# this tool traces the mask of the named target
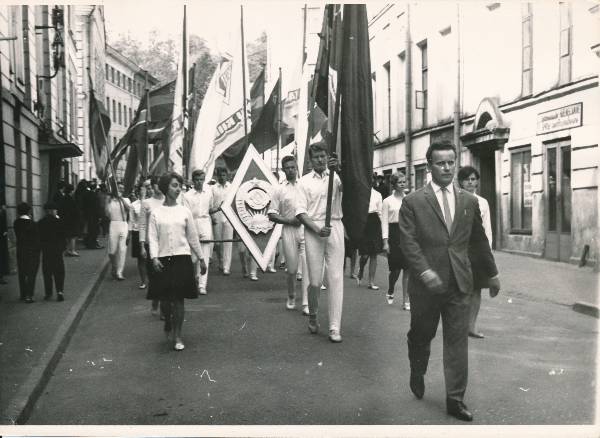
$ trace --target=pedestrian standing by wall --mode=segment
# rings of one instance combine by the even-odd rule
[[[365,227],[364,236],[359,243],[359,250],[360,258],[359,265],[358,284],[362,280],[367,260],[369,261],[369,283],[368,288],[372,290],[379,290],[379,287],[374,283],[377,266],[377,256],[383,249],[381,224],[382,208],[382,195],[374,189],[377,182],[376,175],[372,175],[372,186],[370,197],[367,222]]]
[[[270,220],[283,225],[281,239],[286,265],[286,276],[288,297],[286,307],[289,311],[295,308],[296,290],[296,277],[299,266],[304,266],[303,272],[307,271],[304,236],[304,228],[299,220],[295,215],[298,202],[300,197],[299,188],[297,163],[293,156],[287,156],[282,159],[281,165],[286,178],[275,190],[272,197],[268,215]],[[302,313],[308,316],[308,278],[302,278]]]
[[[13,224],[16,240],[17,265],[20,291],[20,300],[30,303],[34,302],[33,298],[37,273],[39,268],[40,254],[40,244],[39,233],[37,224],[33,221],[30,204],[23,202],[16,206],[18,217]]]
[[[99,234],[99,229],[100,225],[99,223],[103,210],[98,198],[96,180],[94,179],[88,185],[83,194],[83,209],[86,222],[86,229],[85,246],[89,249],[101,249],[104,247],[99,244],[97,239]]]
[[[126,257],[126,253],[128,238],[128,213],[131,205],[128,199],[121,196],[124,189],[124,185],[119,183],[109,196],[105,209],[105,214],[109,221],[109,238],[108,253],[112,267],[111,271],[113,278],[121,281],[125,279],[123,273]]]
[[[191,211],[186,207],[177,203],[183,183],[183,178],[176,173],[172,172],[162,176],[159,181],[159,188],[165,196],[165,204],[152,210],[148,227],[148,234],[150,255],[156,275],[153,281],[152,294],[151,298],[159,298],[165,317],[165,324],[164,329],[169,340],[173,330],[174,342],[173,349],[180,351],[185,348],[182,338],[182,327],[184,319],[184,298],[197,298],[198,294],[194,276],[194,268],[191,256],[192,251],[197,259],[200,260],[201,276],[205,273],[207,268],[205,263]]]
[[[78,237],[83,238],[86,234],[86,229],[87,227],[86,222],[85,201],[85,197],[87,192],[88,186],[87,180],[83,179],[79,181],[75,190],[74,197],[78,212]],[[83,239],[85,245],[87,239]]]
[[[388,282],[388,291],[386,297],[389,304],[393,304],[395,285],[402,271],[403,310],[410,310],[409,296],[408,291],[408,264],[400,246],[399,227],[399,212],[405,195],[406,177],[402,172],[396,172],[390,178],[391,185],[393,189],[392,195],[383,200],[382,211],[382,226],[383,248],[387,254],[389,271]]]
[[[79,215],[76,202],[72,195],[74,189],[72,184],[68,183],[65,186],[63,195],[57,204],[58,210],[58,215],[63,222],[66,241],[66,256],[75,257],[79,256],[79,254],[76,250],[76,241],[78,234],[79,226]]]
[[[204,171],[200,169],[196,169],[192,173],[193,188],[183,195],[183,205],[189,208],[192,213],[196,230],[200,240],[213,240],[213,233],[211,219],[210,215],[215,213],[219,210],[219,206],[215,205],[212,188],[204,184],[206,175]],[[196,282],[199,294],[203,295],[207,295],[207,289],[208,269],[201,275],[201,262],[193,256],[192,261],[194,262]],[[208,267],[210,255],[212,252],[213,242],[200,243],[201,249],[205,258],[203,263]]]
[[[216,168],[217,182],[213,187],[214,204],[220,208],[230,188],[230,183],[228,180],[228,170],[223,167]],[[214,237],[216,241],[225,240],[231,240],[233,237],[233,228],[222,211],[218,210],[212,215],[215,221],[214,226]],[[231,262],[232,256],[232,242],[216,242],[215,249],[217,253],[219,270],[225,275],[230,275]]]
[[[45,292],[44,300],[51,300],[53,293],[53,280],[56,290],[56,297],[57,301],[64,301],[64,292],[65,270],[63,255],[66,245],[66,233],[64,221],[59,217],[57,205],[53,202],[49,202],[44,205],[45,217],[38,221],[38,225],[42,258],[42,269],[44,282]]]
[[[136,190],[136,199],[131,203],[131,207],[129,211],[129,221],[128,226],[131,236],[131,255],[136,261],[137,266],[140,279],[140,283],[139,288],[144,290],[147,286],[147,269],[146,260],[142,257],[140,252],[139,225],[142,201],[148,196],[149,181],[140,183]]]
[[[329,307],[329,339],[333,342],[341,342],[341,323],[343,299],[344,228],[342,222],[342,184],[338,175],[334,174],[331,208],[331,226],[325,226],[329,173],[338,169],[338,158],[329,157],[327,146],[323,141],[309,145],[309,156],[314,170],[303,176],[300,181],[300,195],[296,211],[296,216],[305,227],[305,243],[309,280],[310,285],[308,291],[309,317],[309,331],[314,334],[318,332],[318,311],[319,295],[322,284],[324,266],[326,266]]]
[[[485,232],[490,248],[492,248],[492,230],[489,205],[486,199],[476,194],[480,179],[480,174],[474,167],[466,166],[460,169],[457,175],[460,187],[474,195],[477,199]],[[477,257],[471,257],[474,286],[470,309],[469,332],[469,336],[475,338],[484,338],[484,335],[476,330],[476,321],[480,309],[481,299],[481,289],[487,287],[487,278],[482,274],[479,261]]]
[[[158,186],[159,176],[152,176],[149,180],[144,182],[144,184],[149,183],[152,196],[147,198],[142,201],[139,222],[140,244],[140,254],[147,262],[148,284],[147,299],[152,295],[153,280],[155,271],[152,266],[152,262],[149,256],[148,237],[148,232],[147,227],[152,210],[163,205],[165,198]],[[151,310],[152,315],[159,315],[159,299],[152,299]]]
[[[431,143],[426,153],[427,165],[433,180],[424,188],[406,196],[402,203],[399,222],[401,247],[410,265],[409,290],[411,301],[411,320],[408,335],[408,353],[411,371],[410,378],[410,389],[419,400],[425,393],[424,375],[427,369],[432,341],[434,337],[441,317],[443,328],[443,360],[445,381],[447,413],[463,421],[472,421],[473,417],[463,401],[468,378],[468,332],[470,301],[473,288],[473,279],[469,257],[470,253],[480,259],[482,268],[490,283],[490,290],[495,297],[500,288],[497,269],[482,225],[477,198],[453,185],[457,149],[450,142]]]

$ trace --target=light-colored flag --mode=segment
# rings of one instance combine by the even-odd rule
[[[296,125],[294,126],[295,134],[294,138],[299,174],[300,175],[304,175],[304,165],[307,142],[308,131],[309,127],[308,121],[310,112],[308,107],[309,93],[309,85],[311,72],[309,68],[305,66],[302,76],[299,92],[299,96],[297,104],[297,108]]]
[[[212,177],[215,161],[224,151],[245,135],[245,122],[249,132],[251,127],[249,89],[247,78],[248,71],[245,57],[242,56],[241,27],[236,24],[225,50],[221,52],[220,60],[210,83],[199,112],[190,155],[189,176],[194,169],[203,169],[209,179]],[[243,64],[246,72],[246,84],[244,88]],[[246,113],[244,113],[244,99],[246,99]],[[235,23],[241,23],[237,20],[231,20]]]
[[[183,150],[185,131],[187,127],[187,100],[188,94],[187,90],[188,70],[187,66],[188,52],[187,18],[186,13],[186,7],[184,4],[183,9],[183,28],[178,66],[178,74],[176,79],[174,105],[173,107],[171,127],[169,138],[169,169],[181,174],[183,173]]]

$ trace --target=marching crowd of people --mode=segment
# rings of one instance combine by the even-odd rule
[[[327,288],[328,310],[328,339],[335,344],[341,342],[345,260],[350,257],[350,276],[361,285],[368,262],[367,288],[379,291],[375,278],[379,254],[386,254],[389,272],[386,299],[392,305],[401,273],[402,307],[411,313],[408,347],[411,373],[410,388],[419,400],[425,394],[424,377],[429,359],[430,345],[441,317],[443,328],[444,366],[448,413],[468,422],[473,418],[463,402],[467,378],[467,339],[485,337],[475,328],[483,288],[488,288],[493,298],[501,287],[491,250],[492,238],[488,203],[476,193],[480,176],[475,168],[467,166],[460,169],[455,183],[456,150],[451,143],[433,143],[426,154],[431,183],[412,193],[406,194],[406,176],[398,171],[390,176],[391,194],[374,173],[365,236],[358,242],[349,242],[344,232],[342,206],[343,187],[337,158],[329,155],[327,145],[321,142],[309,145],[308,153],[313,170],[303,176],[298,175],[298,167],[294,156],[285,156],[280,164],[285,178],[274,190],[267,214],[271,221],[282,225],[280,247],[281,264],[286,270],[286,309],[295,310],[297,296],[301,303],[301,312],[308,317],[308,329],[313,335],[319,332],[318,314],[321,291]],[[98,234],[108,234],[108,251],[113,279],[122,281],[128,244],[137,263],[140,285],[151,303],[151,312],[164,321],[164,332],[175,351],[183,350],[184,300],[208,294],[208,266],[212,263],[224,277],[231,274],[233,243],[237,241],[243,276],[257,282],[257,265],[220,208],[231,188],[228,169],[220,167],[215,170],[216,180],[206,184],[207,175],[200,169],[192,173],[191,187],[187,187],[182,177],[174,172],[142,181],[128,197],[120,184],[110,190],[95,181],[81,181],[76,188],[62,181],[52,201],[44,204],[45,216],[35,223],[28,204],[20,203],[14,226],[17,242],[17,258],[21,301],[33,302],[35,280],[41,259],[46,301],[52,298],[54,288],[58,302],[64,300],[65,267],[63,257],[78,257],[76,242],[79,237],[87,249],[100,249]],[[327,197],[330,172],[334,172],[330,223],[326,223]],[[274,254],[267,271],[276,272]]]

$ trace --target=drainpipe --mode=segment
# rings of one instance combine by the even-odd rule
[[[91,39],[92,35],[91,29],[92,17],[95,11],[96,7],[95,4],[87,16],[87,32],[88,52],[87,56],[88,60],[87,65],[87,75],[84,74],[87,81],[91,80],[92,74],[92,43]],[[91,139],[89,136],[89,114],[86,119],[87,121],[87,126],[85,126],[84,139],[86,135],[88,138],[87,147],[85,153],[87,155],[87,159],[84,159],[84,172],[90,170],[89,178],[92,178],[91,165],[92,160],[90,147],[91,143]],[[89,97],[89,91],[92,87],[93,83],[89,83],[85,94]],[[89,100],[88,102],[88,109],[89,107]],[[85,79],[83,82],[85,83]]]
[[[413,91],[412,82],[412,44],[410,28],[410,6],[407,2],[406,7],[406,43],[405,54],[406,58],[405,71],[405,150],[406,172],[406,178],[408,186],[408,190],[411,191],[413,185],[411,176],[412,164],[412,95]]]
[[[456,65],[457,63],[456,84],[456,98],[454,108],[454,144],[457,149],[456,166],[456,170],[457,172],[461,165],[461,152],[462,148],[460,142],[460,131],[461,126],[460,113],[461,107],[460,103],[461,91],[461,77],[460,70],[461,66],[460,57],[460,7],[458,2],[456,5],[456,30],[457,52]]]

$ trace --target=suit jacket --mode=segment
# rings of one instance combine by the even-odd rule
[[[34,256],[39,255],[40,245],[39,233],[37,224],[31,219],[18,218],[14,221],[13,226],[16,238],[17,257],[23,257]]]
[[[451,232],[448,231],[443,214],[431,185],[427,183],[425,187],[406,196],[401,206],[399,221],[401,248],[412,271],[409,281],[409,290],[427,290],[419,276],[428,269],[434,270],[441,278],[445,290],[447,290],[452,273],[461,293],[469,293],[473,292],[473,279],[469,254],[478,258],[483,273],[491,278],[498,273],[492,253],[486,237],[477,200],[475,196],[455,186],[455,212]]]
[[[43,252],[62,252],[66,247],[66,235],[64,226],[64,222],[60,219],[53,216],[47,215],[37,222],[39,233],[40,246]]]

